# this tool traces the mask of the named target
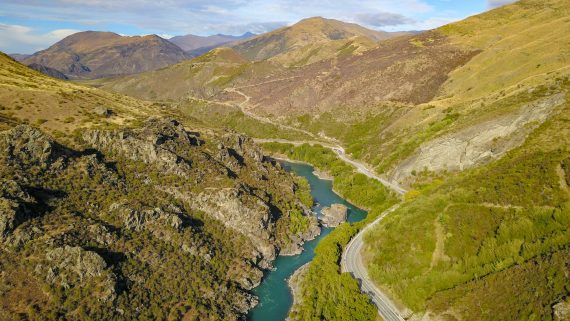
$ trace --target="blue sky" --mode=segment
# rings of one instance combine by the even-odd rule
[[[290,25],[304,18],[315,16],[319,16],[357,23],[373,29],[390,31],[405,30],[422,30],[429,29],[476,14],[507,3],[514,0],[328,0],[132,0],[128,1],[114,0],[3,0],[0,9],[0,51],[11,53],[31,53],[48,47],[52,44],[73,33],[87,30],[110,31],[125,35],[157,34],[167,38],[172,36],[185,34],[208,35],[221,33],[238,35],[248,31],[256,33],[266,32],[283,26]]]

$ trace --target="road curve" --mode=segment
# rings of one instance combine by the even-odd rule
[[[397,204],[385,211],[376,219],[357,234],[349,243],[344,250],[341,261],[341,272],[346,272],[351,273],[354,278],[358,280],[362,291],[368,295],[376,306],[381,317],[386,321],[405,321],[392,301],[379,289],[375,285],[370,279],[367,271],[362,260],[361,251],[364,244],[363,237],[365,233],[381,221],[390,213],[396,210],[401,205]]]
[[[396,183],[387,180],[375,175],[372,171],[368,170],[366,166],[362,163],[353,160],[346,155],[344,149],[341,147],[333,147],[332,149],[341,159],[350,164],[356,167],[358,171],[364,174],[370,178],[377,180],[385,186],[397,193],[397,194],[402,195],[406,193],[407,191]]]
[[[291,144],[297,146],[304,144],[316,145],[317,144],[330,149],[336,153],[343,161],[353,166],[361,173],[362,173],[368,177],[376,180],[399,195],[404,195],[407,191],[403,187],[399,186],[396,182],[390,181],[378,176],[368,169],[365,164],[354,160],[349,157],[345,152],[344,148],[339,146],[317,141],[292,141],[281,139],[255,139],[253,140],[259,143],[274,142]]]

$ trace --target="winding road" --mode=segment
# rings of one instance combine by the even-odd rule
[[[368,225],[353,238],[346,247],[343,253],[341,261],[341,272],[347,272],[352,274],[354,278],[358,280],[362,291],[371,297],[371,299],[376,306],[381,317],[386,321],[405,321],[399,311],[387,295],[380,290],[370,279],[362,259],[361,252],[364,244],[363,239],[364,234],[376,225],[390,213],[399,208],[399,203],[382,213],[375,221]]]

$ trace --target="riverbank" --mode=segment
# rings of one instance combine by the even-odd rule
[[[293,297],[294,292],[296,297],[300,295],[299,291],[291,292],[288,282],[300,267],[305,266],[314,259],[315,255],[315,250],[324,239],[331,233],[334,229],[323,227],[320,235],[314,240],[306,242],[302,253],[295,256],[280,256],[274,261],[275,270],[267,271],[260,286],[251,291],[259,298],[259,305],[252,310],[248,316],[248,321],[282,321],[286,319],[294,302],[299,302],[298,298]],[[311,188],[311,195],[315,201],[312,211],[318,214],[323,208],[336,204],[343,204],[349,208],[348,220],[354,222],[360,221],[366,217],[366,212],[350,203],[332,190],[332,181],[320,179],[314,173],[314,168],[306,163],[296,162],[281,162],[282,166],[287,171],[306,178]],[[300,281],[300,277],[294,279]]]
[[[293,273],[293,275],[289,278],[287,282],[293,298],[293,303],[289,312],[288,315],[294,314],[297,312],[293,309],[298,306],[302,303],[301,290],[301,285],[308,270],[310,262],[302,266]],[[287,317],[287,321],[291,318]]]
[[[386,210],[399,201],[398,192],[393,193],[377,177],[361,170],[339,156],[337,152],[326,147],[305,145],[293,146],[276,143],[268,143],[263,146],[268,151],[301,161],[309,162],[320,168],[332,173],[334,177],[334,190],[348,200],[362,208],[369,208],[370,212],[364,221],[356,224],[343,224],[338,227],[318,245],[317,254],[309,266],[301,283],[303,288],[302,300],[298,307],[292,308],[299,313],[290,315],[292,321],[299,321],[315,319],[360,319],[375,320],[380,312],[370,299],[367,293],[363,293],[360,288],[360,284],[348,273],[340,273],[341,249],[345,248],[352,238],[356,236],[364,226],[373,221]]]

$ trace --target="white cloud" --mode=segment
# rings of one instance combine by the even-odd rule
[[[174,37],[175,36],[170,34],[166,34],[160,33],[162,34],[156,34],[160,37],[164,39],[169,39]]]
[[[360,14],[356,15],[356,20],[361,23],[370,26],[376,27],[395,26],[414,23],[414,20],[403,15],[395,13],[383,12],[376,13],[368,13]]]
[[[19,25],[0,24],[0,50],[1,50],[7,53],[30,53],[47,48],[54,43],[72,34],[78,32],[78,30],[66,29],[57,29],[44,34],[35,33],[32,28]]]
[[[494,8],[498,7],[512,3],[516,2],[518,0],[487,0],[487,6],[490,8]]]
[[[463,18],[443,17],[433,17],[419,22],[415,24],[413,29],[416,30],[429,30],[437,28],[447,24],[461,20]]]

